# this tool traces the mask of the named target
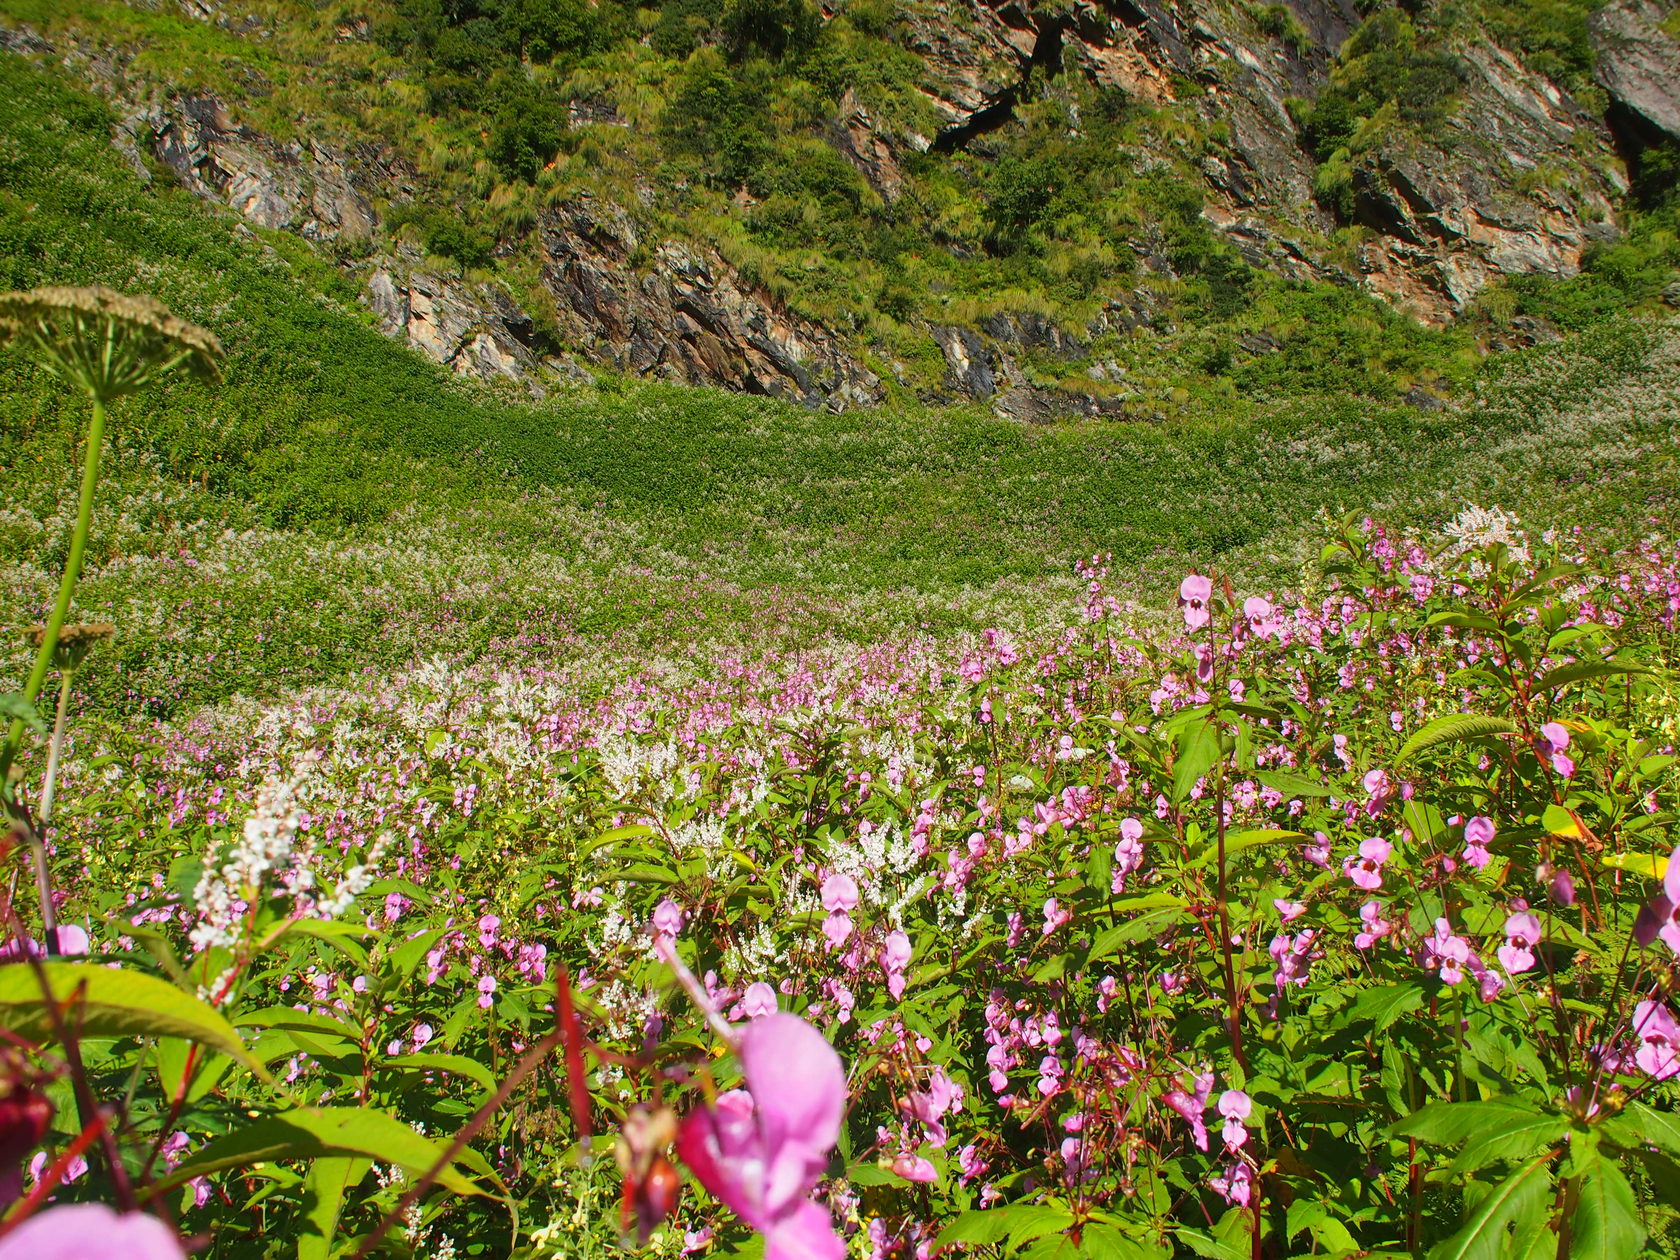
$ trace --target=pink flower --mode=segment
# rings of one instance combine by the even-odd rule
[[[1548,760],[1556,773],[1565,778],[1571,777],[1575,769],[1575,762],[1561,751],[1570,745],[1570,737],[1567,729],[1557,722],[1543,724],[1536,746],[1538,755]]]
[[[1362,783],[1370,798],[1364,807],[1366,814],[1374,819],[1393,798],[1396,790],[1394,784],[1385,770],[1378,768],[1368,772],[1363,776]]]
[[[1041,935],[1048,936],[1072,919],[1072,912],[1061,908],[1056,898],[1051,898],[1046,900],[1043,906],[1044,924]]]
[[[846,1246],[834,1232],[829,1212],[809,1198],[811,1189],[824,1175],[830,1151],[838,1138],[846,1097],[845,1073],[838,1055],[817,1030],[793,1015],[778,1012],[751,1023],[742,1032],[738,1051],[746,1087],[719,1095],[715,1107],[693,1111],[681,1125],[677,1150],[701,1184],[765,1238],[765,1260],[843,1260]]]
[[[1490,819],[1478,816],[1467,820],[1464,829],[1465,847],[1463,851],[1463,860],[1478,870],[1485,868],[1490,860],[1490,855],[1485,845],[1494,838],[1496,830],[1494,822]]]
[[[1208,1147],[1206,1128],[1202,1118],[1214,1079],[1213,1073],[1209,1072],[1196,1075],[1193,1079],[1194,1092],[1189,1094],[1180,1089],[1176,1089],[1163,1095],[1162,1101],[1191,1125],[1193,1141],[1199,1150],[1206,1151]]]
[[[1245,1144],[1248,1135],[1244,1122],[1252,1112],[1252,1101],[1243,1090],[1227,1090],[1222,1093],[1217,1104],[1217,1110],[1224,1120],[1222,1135],[1227,1148],[1232,1151],[1238,1150]]]
[[[901,998],[905,988],[905,970],[912,956],[912,945],[907,935],[901,931],[894,931],[887,937],[882,950],[882,963],[887,976],[889,991],[895,999]]]
[[[431,1041],[434,1035],[434,1030],[429,1024],[421,1023],[416,1025],[411,1034],[411,1044],[413,1052],[418,1053]]]
[[[748,986],[741,1003],[741,1009],[748,1019],[759,1019],[776,1013],[778,1006],[776,992],[770,984],[760,981]]]
[[[838,950],[850,936],[853,929],[852,919],[849,914],[841,910],[829,912],[822,923],[822,931],[832,950]]]
[[[1375,900],[1369,900],[1362,905],[1360,912],[1363,930],[1354,936],[1354,943],[1357,949],[1368,949],[1392,930],[1392,925],[1382,918],[1382,904]]]
[[[1243,601],[1242,609],[1250,629],[1258,637],[1267,638],[1277,633],[1281,628],[1281,619],[1276,617],[1274,607],[1271,602],[1260,596],[1250,596]]]
[[[681,932],[685,916],[681,907],[668,897],[663,899],[655,909],[651,922],[657,937],[674,938]]]
[[[1680,1027],[1664,1003],[1648,1000],[1636,1004],[1632,1029],[1641,1042],[1633,1057],[1637,1066],[1656,1080],[1665,1080],[1680,1075]]]
[[[1542,930],[1540,920],[1531,913],[1523,912],[1511,914],[1505,923],[1506,944],[1499,947],[1496,952],[1501,964],[1511,976],[1519,974],[1532,968],[1535,964],[1534,945],[1540,938]]]
[[[1245,1163],[1237,1162],[1230,1166],[1224,1173],[1211,1178],[1209,1183],[1212,1188],[1229,1202],[1243,1208],[1249,1204],[1252,1194],[1252,1173]]]
[[[1355,886],[1367,891],[1374,891],[1382,886],[1381,868],[1392,853],[1392,845],[1378,837],[1370,837],[1361,842],[1356,856],[1350,856],[1344,860],[1344,873]]]
[[[935,1166],[927,1159],[910,1152],[899,1153],[893,1162],[892,1169],[894,1174],[908,1181],[919,1183],[929,1183],[937,1180],[937,1171]]]
[[[859,901],[859,890],[852,877],[839,873],[828,875],[821,887],[821,897],[824,908],[832,912],[845,912],[854,909]]]
[[[1422,949],[1422,966],[1429,970],[1439,970],[1441,980],[1448,985],[1455,984],[1464,978],[1464,969],[1470,963],[1471,953],[1468,943],[1452,932],[1448,920],[1442,917],[1435,920],[1435,935],[1424,939]]]
[[[477,988],[479,993],[478,1004],[482,1009],[489,1009],[493,1003],[493,995],[497,987],[495,978],[490,975],[485,975],[478,981]]]
[[[497,931],[501,922],[498,916],[491,914],[486,914],[478,920],[479,937],[482,947],[488,949],[493,947],[497,940]]]
[[[1211,578],[1193,573],[1182,580],[1179,590],[1179,601],[1187,628],[1196,629],[1206,625],[1210,619],[1208,604],[1213,590]]]
[[[90,946],[90,939],[86,930],[78,924],[60,924],[57,929],[57,941],[59,954],[66,956],[86,955]]]
[[[1279,913],[1281,921],[1286,924],[1301,916],[1306,910],[1305,903],[1295,902],[1280,898],[1272,900],[1274,907]]]
[[[0,1260],[149,1260],[185,1260],[186,1253],[172,1230],[157,1218],[139,1213],[121,1215],[102,1203],[83,1203],[54,1207],[36,1214],[0,1241]]]
[[[1303,846],[1302,855],[1306,860],[1318,866],[1328,868],[1332,845],[1329,838],[1323,831],[1315,831],[1313,843]]]

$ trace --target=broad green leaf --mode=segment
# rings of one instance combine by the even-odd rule
[[[1580,826],[1572,812],[1563,806],[1548,803],[1542,814],[1542,824],[1550,835],[1574,839],[1580,839],[1583,833]]]
[[[1240,1250],[1202,1230],[1185,1227],[1175,1230],[1175,1236],[1197,1256],[1209,1260],[1250,1260],[1250,1253],[1246,1250]]]
[[[1161,1253],[1154,1245],[1130,1238],[1115,1226],[1098,1222],[1088,1222],[1081,1228],[1077,1254],[1090,1260],[1157,1260]]]
[[[1573,1237],[1570,1253],[1571,1260],[1620,1260],[1638,1255],[1647,1234],[1641,1223],[1631,1187],[1619,1169],[1601,1153],[1595,1151],[1581,1174],[1578,1204],[1572,1221]]]
[[[1396,1122],[1390,1130],[1396,1136],[1414,1137],[1429,1145],[1456,1146],[1508,1128],[1514,1133],[1538,1130],[1550,1124],[1560,1134],[1568,1125],[1558,1114],[1543,1111],[1529,1104],[1502,1099],[1480,1101],[1431,1103]]]
[[[1550,670],[1534,683],[1533,690],[1539,692],[1552,690],[1574,682],[1600,677],[1651,673],[1648,669],[1634,664],[1611,661],[1578,661],[1562,665]]]
[[[1659,1111],[1641,1102],[1634,1101],[1627,1104],[1618,1120],[1636,1134],[1641,1142],[1657,1147],[1672,1156],[1680,1156],[1680,1118],[1670,1112]]]
[[[416,1178],[433,1167],[445,1148],[381,1110],[345,1106],[341,1108],[300,1108],[264,1117],[213,1141],[157,1183],[160,1192],[200,1175],[264,1162],[358,1156],[400,1166]],[[445,1167],[436,1178],[438,1184],[460,1195],[480,1195],[486,1192],[452,1166]]]
[[[1607,868],[1626,871],[1659,879],[1664,878],[1669,862],[1668,855],[1632,853],[1604,855],[1600,862]]]
[[[1069,1227],[1073,1224],[1073,1217],[1064,1210],[1033,1204],[1017,1204],[988,1210],[964,1212],[942,1229],[937,1240],[939,1246],[961,1243],[996,1245],[1013,1236],[1020,1242]]]
[[[1265,770],[1254,772],[1253,778],[1263,785],[1283,793],[1288,797],[1301,797],[1306,798],[1327,797],[1333,794],[1334,788],[1303,776],[1276,771]]]
[[[380,1058],[376,1065],[379,1069],[396,1068],[409,1068],[428,1071],[441,1071],[468,1078],[492,1093],[499,1087],[499,1081],[482,1062],[461,1055],[429,1053],[414,1053]]]
[[[1480,1202],[1462,1228],[1430,1251],[1428,1260],[1505,1260],[1509,1250],[1508,1230],[1513,1228],[1518,1237],[1527,1237],[1536,1225],[1543,1226],[1552,1184],[1549,1168],[1551,1157],[1549,1152],[1535,1158],[1514,1173],[1498,1182]]]
[[[1188,727],[1181,733],[1175,744],[1172,796],[1175,801],[1183,801],[1193,786],[1207,773],[1220,758],[1222,750],[1222,739],[1219,726],[1210,719],[1203,719]]]
[[[1354,999],[1338,1022],[1339,1026],[1346,1026],[1356,1022],[1369,1021],[1376,1032],[1382,1032],[1404,1015],[1422,1007],[1425,999],[1422,989],[1417,984],[1402,984],[1365,989]]]
[[[330,1260],[339,1219],[347,1190],[358,1183],[372,1166],[373,1161],[365,1157],[341,1157],[318,1158],[310,1164],[303,1186],[303,1207],[304,1227],[299,1233],[297,1251],[298,1260]]]
[[[79,1022],[85,1036],[181,1037],[223,1052],[266,1078],[266,1071],[248,1049],[235,1028],[215,1008],[166,981],[131,968],[82,963],[46,962],[42,965],[53,999],[62,1005],[82,986],[80,1009],[70,1019]],[[16,965],[0,967],[0,1026],[35,1041],[49,1040],[52,1034],[34,968]]]
[[[653,828],[645,824],[633,824],[615,828],[601,834],[579,847],[578,854],[579,860],[606,846],[629,840],[646,838],[654,834]]]
[[[1399,766],[1421,751],[1442,743],[1456,740],[1515,733],[1517,729],[1509,720],[1474,714],[1456,714],[1440,717],[1430,722],[1408,739],[1394,758],[1394,765]]]
[[[43,735],[47,733],[47,726],[35,707],[22,692],[9,692],[0,695],[0,719],[8,723],[15,720],[23,722],[38,733]]]
[[[1227,859],[1247,849],[1264,845],[1282,843],[1305,839],[1304,833],[1292,830],[1261,828],[1228,832],[1225,837],[1225,848]],[[1218,849],[1216,840],[1197,860],[1198,864],[1217,864]]]
[[[1185,916],[1187,902],[1147,912],[1107,930],[1096,938],[1087,957],[1087,963],[1094,962],[1111,955],[1124,945],[1145,939],[1158,937],[1171,926]]]

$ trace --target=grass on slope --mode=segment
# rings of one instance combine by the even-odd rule
[[[1124,568],[1158,571],[1220,564],[1251,580],[1288,575],[1299,529],[1321,511],[1379,509],[1394,518],[1450,516],[1463,502],[1498,500],[1546,521],[1621,518],[1627,503],[1665,497],[1673,482],[1674,366],[1672,341],[1654,326],[1605,323],[1563,347],[1491,362],[1477,404],[1433,413],[1330,396],[1256,408],[1251,419],[1029,429],[973,411],[886,410],[834,416],[717,392],[651,386],[580,392],[535,408],[465,386],[374,331],[340,275],[295,238],[253,232],[162,182],[144,189],[111,147],[105,108],[52,71],[0,55],[0,287],[89,282],[153,293],[221,334],[230,349],[228,384],[214,391],[177,380],[123,404],[92,597],[132,633],[130,667],[152,678],[138,693],[162,713],[241,690],[259,692],[523,633],[536,611],[548,641],[625,633],[669,645],[769,618],[808,638],[833,628],[862,636],[898,622],[965,625],[1025,596],[1018,585],[961,597],[961,588],[1068,573],[1074,557],[1111,550]],[[59,522],[83,414],[55,382],[9,357],[0,360],[0,457],[14,491],[0,552],[8,571],[0,619],[33,620],[58,564]],[[202,679],[181,679],[159,643],[193,641],[240,617],[258,624]],[[552,599],[526,574],[561,575]],[[452,598],[470,586],[468,628]],[[130,529],[111,514],[127,510],[146,525]],[[214,543],[229,528],[245,543]]]

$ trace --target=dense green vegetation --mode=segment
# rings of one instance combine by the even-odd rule
[[[378,139],[417,162],[427,186],[421,204],[397,206],[382,228],[458,268],[493,270],[551,334],[533,256],[533,230],[547,210],[585,192],[633,209],[644,235],[714,247],[750,282],[851,339],[900,402],[940,388],[945,369],[925,325],[974,321],[994,312],[1041,312],[1079,331],[1118,293],[1126,298],[1125,328],[1095,333],[1076,359],[1026,351],[1020,367],[1034,384],[1127,393],[1142,414],[1199,414],[1298,391],[1303,380],[1388,401],[1415,387],[1451,395],[1471,381],[1475,348],[1520,313],[1574,328],[1604,314],[1651,306],[1676,269],[1669,158],[1655,149],[1641,163],[1626,241],[1591,258],[1586,282],[1496,285],[1458,328],[1440,332],[1394,317],[1378,300],[1257,270],[1204,217],[1204,166],[1229,156],[1230,135],[1200,107],[1217,83],[1174,80],[1175,99],[1152,103],[1045,60],[1014,86],[1010,122],[948,149],[899,147],[899,190],[883,196],[829,142],[843,101],[856,102],[885,134],[936,137],[941,124],[924,92],[925,60],[909,47],[916,6],[857,0],[822,22],[808,0],[604,0],[380,0],[358,5],[259,0],[251,6],[261,36],[111,0],[0,0],[0,14],[136,50],[135,72],[238,101],[241,119],[281,139],[318,131]],[[1585,26],[1591,0],[1374,6],[1337,55],[1326,88],[1294,106],[1318,172],[1317,191],[1344,226],[1305,247],[1347,265],[1365,230],[1351,223],[1354,165],[1380,148],[1429,131],[1457,107],[1463,42],[1486,30],[1597,109]],[[1230,20],[1254,23],[1254,40],[1303,53],[1303,29],[1283,6],[1246,6]]]
[[[1276,399],[1169,423],[1025,428],[972,409],[895,408],[836,416],[719,392],[605,383],[536,405],[464,385],[373,330],[338,271],[287,234],[246,233],[178,188],[142,189],[108,143],[106,109],[55,74],[0,56],[0,130],[8,137],[0,202],[0,288],[63,281],[149,289],[221,334],[231,351],[224,387],[175,380],[118,406],[110,468],[113,511],[98,530],[86,597],[135,631],[117,649],[124,673],[90,673],[87,683],[114,704],[139,695],[160,714],[239,692],[263,694],[379,663],[395,667],[443,644],[478,653],[521,633],[540,634],[568,653],[616,635],[626,653],[682,635],[725,640],[747,633],[808,642],[842,624],[859,640],[904,624],[946,628],[1022,616],[1018,582],[1067,581],[1072,557],[1111,551],[1123,578],[1211,558],[1256,580],[1290,574],[1315,512],[1376,506],[1395,519],[1441,519],[1467,502],[1497,500],[1544,520],[1603,520],[1637,533],[1625,503],[1649,497],[1658,511],[1675,479],[1663,407],[1673,407],[1674,349],[1660,329],[1612,319],[1563,346],[1490,360],[1471,377],[1482,401],[1438,412],[1359,399],[1347,385],[1360,360],[1391,351],[1400,317],[1332,293],[1306,294],[1299,325],[1322,359],[1276,353],[1258,361],[1244,389]],[[3,553],[13,566],[3,618],[15,624],[35,619],[63,546],[57,504],[76,467],[79,418],[56,383],[9,355],[0,364],[0,459],[15,478]],[[266,609],[262,635],[229,626],[220,609],[255,602]],[[357,592],[369,580],[389,585],[391,605],[369,605]],[[186,671],[180,664],[210,641],[215,663]],[[436,615],[436,591],[454,591],[450,615]],[[475,544],[481,536],[501,541],[487,561]]]

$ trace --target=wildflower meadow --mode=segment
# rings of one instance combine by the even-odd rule
[[[161,668],[77,680],[124,656],[125,625],[78,601],[83,556],[100,509],[102,426],[122,394],[184,369],[215,377],[222,347],[155,304],[96,289],[0,297],[0,331],[47,367],[89,416],[65,546],[41,561],[58,579],[5,697],[4,959],[0,961],[0,1257],[361,1257],[764,1256],[766,1260],[1367,1256],[1619,1258],[1680,1252],[1680,854],[1673,829],[1680,776],[1680,548],[1663,532],[1537,528],[1498,508],[1464,505],[1436,528],[1327,517],[1294,583],[1262,593],[1198,564],[1135,605],[1095,554],[1058,582],[1007,588],[995,627],[900,625],[869,637],[727,634],[614,669],[539,633],[249,696],[163,705]],[[177,639],[181,672],[226,646],[195,633]],[[401,593],[400,565],[372,549],[356,559]],[[742,614],[798,622],[771,597]],[[251,615],[217,605],[190,625]]]

